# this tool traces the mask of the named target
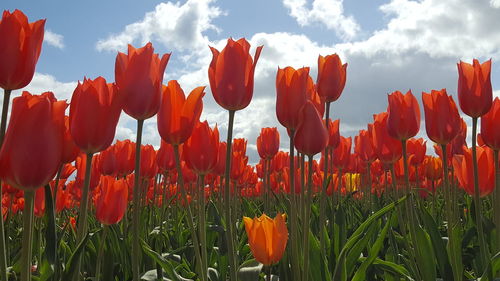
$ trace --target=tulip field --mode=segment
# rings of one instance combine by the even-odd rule
[[[22,89],[31,83],[42,48],[45,20],[29,21],[22,11],[6,11],[0,22],[0,86],[4,91],[0,135],[0,189],[1,199],[0,242],[0,280],[71,280],[114,281],[125,280],[272,281],[423,280],[496,280],[500,275],[500,100],[493,97],[490,73],[492,61],[457,62],[458,104],[445,88],[419,93],[395,91],[388,95],[387,111],[373,115],[373,121],[352,138],[339,135],[342,120],[336,120],[329,107],[340,98],[348,76],[348,67],[337,54],[319,55],[317,78],[310,77],[309,68],[276,67],[275,117],[289,134],[280,135],[277,128],[261,128],[257,139],[233,138],[233,127],[238,121],[238,113],[251,103],[258,59],[265,46],[251,47],[247,39],[229,40],[223,49],[210,48],[213,56],[208,69],[209,84],[186,90],[175,80],[163,81],[171,54],[155,54],[152,42],[137,48],[129,44],[127,52],[116,54],[114,83],[101,77],[83,79],[76,87],[70,100],[58,100],[53,92],[13,94],[13,90]],[[227,131],[200,119],[204,97],[210,93],[229,119]],[[137,123],[135,139],[115,140],[115,132],[121,114],[130,115]],[[161,145],[158,149],[142,142],[144,120],[156,117]],[[255,143],[261,160],[255,165],[249,164],[246,147]]]

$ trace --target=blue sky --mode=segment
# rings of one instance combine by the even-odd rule
[[[262,56],[257,66],[254,99],[249,107],[237,113],[235,136],[248,138],[251,161],[256,162],[255,141],[261,127],[276,126],[282,131],[282,147],[288,147],[286,135],[277,122],[274,111],[275,92],[274,81],[277,67],[292,66],[296,67],[311,66],[311,74],[315,80],[318,54],[339,53],[348,64],[348,81],[343,95],[332,107],[332,117],[341,119],[341,132],[345,135],[353,135],[371,121],[371,115],[387,108],[387,94],[397,90],[406,91],[410,88],[420,101],[421,91],[446,88],[450,94],[455,94],[457,81],[456,63],[461,59],[470,62],[472,58],[493,59],[492,79],[495,90],[500,87],[500,32],[494,28],[500,25],[500,0],[366,0],[265,0],[243,1],[217,0],[157,1],[29,1],[3,0],[0,9],[19,9],[26,13],[31,21],[47,18],[45,42],[34,79],[26,89],[34,93],[51,90],[60,98],[70,98],[76,82],[86,76],[92,78],[103,76],[109,81],[114,81],[114,63],[117,51],[124,51],[128,42],[139,48],[151,40],[157,53],[173,52],[165,74],[165,82],[176,78],[187,93],[198,85],[208,85],[207,68],[211,58],[208,45],[222,49],[228,37],[238,38],[245,37],[255,46],[264,45]],[[203,115],[211,124],[219,124],[224,138],[227,114],[216,105],[208,87],[204,98],[205,108]],[[135,123],[123,113],[117,132],[117,139],[132,138],[135,134]],[[145,123],[145,142],[159,145],[155,117]],[[421,124],[421,136],[425,135],[425,125]]]

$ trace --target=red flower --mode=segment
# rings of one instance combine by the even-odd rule
[[[356,135],[354,140],[355,144],[354,150],[357,154],[360,159],[365,162],[372,162],[376,159],[376,155],[373,147],[370,132],[366,130],[360,130],[358,135],[357,136]]]
[[[388,110],[387,129],[390,136],[399,140],[406,140],[414,136],[418,133],[420,126],[420,111],[418,103],[416,99],[411,92],[411,89],[404,95],[398,91],[393,92],[392,94],[388,95],[388,101],[389,103]]]
[[[165,171],[169,171],[175,169],[175,157],[173,147],[172,145],[167,143],[162,140],[161,143],[160,148],[157,152],[156,157],[156,161],[159,169],[163,174]],[[180,146],[179,149],[181,151],[182,146]]]
[[[347,138],[340,136],[340,144],[334,149],[333,154],[333,159],[332,159],[334,167],[345,169],[349,164],[351,156],[351,151],[352,139],[351,137]]]
[[[464,113],[471,117],[476,118],[485,114],[489,111],[492,104],[492,88],[490,75],[491,71],[491,59],[479,65],[478,59],[474,59],[472,65],[461,61],[457,64],[459,76],[458,85],[458,95],[460,107]]]
[[[117,141],[114,146],[116,157],[116,172],[119,177],[124,177],[133,172],[135,167],[135,143],[127,139],[123,141]]]
[[[164,89],[160,108],[157,116],[158,130],[163,140],[168,143],[173,144],[180,144],[185,142],[190,136],[195,125],[199,120],[203,107],[202,97],[204,96],[204,87],[195,88],[186,99],[182,89],[176,80],[171,80]]]
[[[69,117],[65,115],[65,128],[63,138],[63,148],[62,163],[70,163],[74,161],[79,154],[80,150],[78,146],[77,147],[71,135],[69,127]]]
[[[494,170],[493,151],[487,147],[476,147],[477,157],[480,197],[488,196],[493,190],[495,185],[494,182],[495,175]],[[460,186],[470,195],[474,195],[473,161],[472,163],[472,149],[464,149],[464,155],[455,155],[453,158],[453,167]]]
[[[155,151],[153,146],[151,145],[141,145],[140,169],[140,174],[141,178],[146,179],[150,179],[155,177],[157,173],[158,168],[156,162],[156,151]]]
[[[77,146],[86,153],[95,153],[103,150],[110,146],[114,138],[116,129],[122,108],[122,100],[117,94],[116,85],[111,83],[107,84],[105,78],[99,77],[94,80],[84,79],[83,84],[79,83],[73,93],[70,106],[69,123],[70,132]]]
[[[22,88],[28,85],[31,81],[35,71],[35,67],[41,52],[42,45],[44,34],[44,30],[45,20],[39,20],[32,23],[28,23],[28,18],[19,10],[15,10],[12,14],[6,9],[0,22],[0,58],[0,87],[9,90],[14,90]]]
[[[126,179],[117,180],[113,177],[109,176],[102,176],[100,180],[100,193],[96,201],[96,217],[102,224],[109,225],[118,223],[123,217],[127,207],[128,199],[128,187]]]
[[[329,139],[328,143],[328,147],[332,148],[336,148],[339,144],[340,140],[339,128],[340,120],[338,119],[332,122],[330,118],[328,121],[329,122],[328,131]]]
[[[322,119],[319,114],[314,105],[311,101],[307,101],[300,111],[300,121],[297,127],[294,137],[295,146],[299,152],[303,153],[309,156],[311,156],[321,152],[328,145],[328,133]]]
[[[433,141],[439,144],[446,144],[452,141],[460,130],[460,117],[456,106],[452,97],[447,95],[446,89],[439,90],[441,91],[432,90],[430,94],[423,92],[422,97],[425,115],[426,132],[429,138]]]
[[[64,128],[64,112],[67,106],[66,101],[57,101],[52,93],[48,92],[41,95],[32,95],[27,92],[23,92],[22,96],[14,99],[9,124],[3,145],[0,151],[0,178],[13,186],[27,190],[33,190],[45,185],[53,178],[61,164]]]
[[[188,167],[199,174],[206,174],[212,171],[217,163],[218,158],[219,138],[219,133],[217,127],[212,130],[209,126],[207,121],[199,122],[195,127],[191,136],[184,145],[183,152],[183,157]]]
[[[490,111],[481,117],[481,136],[484,143],[491,148],[495,150],[500,150],[500,130],[497,128],[500,123],[500,98],[496,97],[490,110]]]
[[[368,126],[371,127],[372,142],[375,152],[380,160],[385,164],[391,164],[396,162],[402,155],[402,145],[400,141],[390,136],[388,132],[388,121],[387,123],[388,115],[387,111],[374,116],[374,121],[373,126]]]
[[[261,128],[261,132],[256,141],[257,145],[257,150],[259,154],[262,159],[270,159],[275,156],[279,149],[280,138],[279,133],[276,127],[271,128]]]
[[[220,53],[217,49],[210,47],[213,57],[208,70],[208,74],[212,93],[215,100],[219,105],[228,110],[239,110],[248,106],[252,98],[254,83],[254,75],[255,67],[261,52],[263,46],[257,47],[253,60],[249,53],[250,45],[244,38],[235,41],[229,37],[226,47]]]
[[[416,166],[420,165],[423,161],[425,156],[426,150],[426,141],[422,138],[416,139],[412,138],[407,141],[407,152],[409,156],[409,164],[415,166]]]
[[[317,91],[321,98],[327,102],[332,102],[337,100],[340,96],[344,88],[346,81],[346,75],[347,63],[342,65],[340,58],[336,53],[332,55],[328,55],[324,57],[320,55],[318,58],[318,73],[316,83]]]
[[[154,49],[151,43],[147,43],[144,47],[137,49],[130,45],[128,47],[128,55],[119,52],[116,58],[115,69],[115,80],[120,94],[124,99],[123,110],[132,117],[138,120],[144,120],[153,116],[158,112],[161,102],[161,96],[163,76],[171,54],[164,54],[160,60],[158,54],[154,54]]]

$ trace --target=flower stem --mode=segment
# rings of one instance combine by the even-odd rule
[[[494,157],[495,179],[495,184],[493,204],[494,212],[494,218],[496,229],[496,248],[495,252],[499,252],[500,250],[500,169],[498,161],[499,161],[499,150],[494,150]]]
[[[205,203],[205,186],[204,188],[205,182],[204,180],[206,175],[202,174],[198,176],[200,176],[199,198],[198,197],[199,203],[198,211],[199,227],[200,244],[201,250],[201,254],[202,272],[207,274],[208,268],[208,264],[206,234],[206,226]]]
[[[105,241],[107,237],[109,226],[105,225],[103,227],[103,231],[101,235],[100,247],[98,251],[98,253],[96,265],[96,270],[95,281],[100,281],[101,271],[102,263],[103,259],[104,249],[106,244]]]
[[[0,280],[7,280],[7,260],[6,253],[5,234],[3,216],[0,220]],[[9,105],[10,100],[11,90],[4,89],[3,106],[2,110],[2,114],[0,128],[0,147],[2,146],[5,134],[7,122],[7,118]],[[4,194],[2,193],[2,185],[0,181],[0,195]]]
[[[481,214],[482,210],[479,186],[478,169],[476,149],[477,125],[478,118],[473,116],[472,141],[472,155],[473,165],[474,187],[474,197],[475,213],[477,230],[480,249],[480,273],[481,275],[484,271],[488,262],[489,256],[485,240]]]
[[[139,281],[140,263],[140,256],[139,233],[140,205],[140,169],[141,151],[142,133],[144,120],[137,120],[136,150],[135,153],[135,165],[133,195],[133,203],[132,226],[132,261],[133,281]]]
[[[299,239],[296,239],[299,237],[297,232],[298,230],[298,216],[296,211],[297,201],[295,186],[295,172],[294,163],[295,165],[294,156],[294,139],[293,137],[295,132],[292,128],[290,131],[290,149],[289,153],[290,159],[289,158],[290,167],[289,172],[290,194],[291,202],[289,211],[291,219],[291,234],[290,238],[292,250],[292,260],[291,264],[293,272],[294,279],[299,281],[300,271],[300,266],[298,248]]]
[[[237,254],[234,247],[233,242],[233,225],[231,213],[230,192],[230,176],[232,149],[232,135],[234,120],[235,110],[229,110],[229,119],[227,137],[226,160],[225,173],[224,177],[225,181],[224,196],[224,203],[226,223],[227,233],[227,239],[228,254],[230,274],[230,281],[237,281],[237,269],[236,260]]]
[[[323,232],[325,231],[326,227],[325,209],[326,209],[327,188],[328,170],[328,155],[329,150],[327,145],[324,151],[324,162],[322,192],[320,198],[320,212],[319,221],[320,231],[319,235],[320,245],[320,252],[322,256],[326,256],[326,242],[323,236]],[[329,124],[330,106],[331,102],[326,102],[326,117],[325,122],[326,130],[329,131]]]
[[[21,277],[21,281],[31,281],[32,257],[32,246],[33,224],[33,218],[34,200],[35,192],[32,190],[27,190],[24,192],[25,204],[25,209],[23,212],[23,238],[22,256]]]
[[[79,214],[78,218],[77,239],[77,245],[83,240],[87,233],[87,221],[88,211],[89,191],[91,172],[93,153],[87,153],[86,156],[85,179],[84,180],[83,191],[80,206]],[[82,258],[81,255],[77,267],[77,272],[80,272],[81,264],[81,260]],[[80,277],[77,273],[74,280],[76,281],[80,279]]]
[[[313,190],[312,189],[313,159],[313,155],[308,155],[308,164],[307,193],[304,198],[304,214],[303,231],[302,236],[303,234],[304,253],[303,251],[304,259],[304,269],[302,281],[308,281],[309,279],[309,231],[310,217],[312,197]]]

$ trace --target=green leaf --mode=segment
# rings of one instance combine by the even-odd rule
[[[412,281],[414,280],[410,275],[408,271],[402,266],[394,263],[376,258],[372,265],[384,271],[399,275],[407,280]]]
[[[436,264],[434,252],[430,240],[429,236],[418,224],[415,229],[416,231],[416,235],[417,245],[414,245],[416,251],[418,251],[417,257],[417,261],[420,272],[424,280],[436,280],[436,268],[435,264]]]
[[[252,259],[245,262],[239,267],[238,272],[238,278],[242,281],[252,281],[259,280],[259,276],[261,271],[263,267],[263,265],[255,260],[256,259]]]
[[[169,261],[153,250],[142,240],[141,239],[141,243],[143,251],[151,258],[162,267],[168,277],[173,279],[175,281],[194,281],[191,279],[184,278],[178,274],[175,270],[174,266]]]
[[[368,258],[364,260],[359,268],[356,272],[352,280],[355,281],[361,281],[366,280],[366,271],[370,265],[374,262],[377,257],[379,252],[382,247],[389,228],[390,228],[392,218],[391,219],[387,221],[384,227],[376,240],[374,244],[371,248],[369,252]],[[395,212],[394,214],[393,212],[392,217],[395,217]]]
[[[78,245],[74,252],[71,255],[66,264],[63,274],[63,280],[73,280],[76,275],[79,274],[77,265],[80,260],[80,258],[84,251],[86,243],[88,242],[90,235],[88,232],[83,239]]]
[[[320,254],[320,244],[318,239],[314,235],[311,230],[309,233],[309,248],[310,266],[311,266],[310,270],[313,276],[312,280],[320,280],[331,281],[331,275],[328,269],[326,258]]]
[[[49,264],[54,267],[57,261],[57,244],[56,227],[55,218],[54,203],[51,190],[50,185],[46,185],[45,188],[46,215],[48,218],[47,225],[45,233],[46,243],[45,251],[45,255]]]

